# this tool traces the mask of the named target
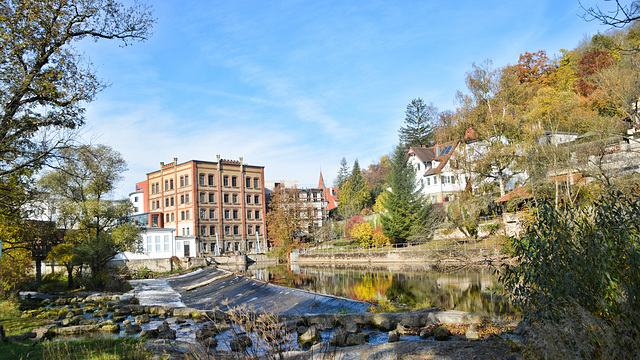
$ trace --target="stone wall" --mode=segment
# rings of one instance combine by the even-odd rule
[[[361,252],[345,253],[299,254],[299,263],[396,263],[421,263],[436,262],[445,259],[464,257],[483,257],[490,258],[496,256],[497,249],[479,249],[477,250],[469,249],[462,251],[451,250],[433,251],[413,251],[409,250],[403,250],[387,252]]]
[[[148,269],[155,272],[167,272],[172,270],[171,265],[171,259],[136,259],[134,260],[113,260],[109,262],[109,266],[125,267],[131,270],[138,270],[146,267]],[[181,258],[180,260],[182,269],[187,269],[193,267],[206,266],[208,262],[203,258]]]

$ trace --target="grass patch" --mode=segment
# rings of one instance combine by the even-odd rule
[[[31,331],[35,328],[45,325],[50,324],[51,320],[39,319],[33,317],[21,318],[22,312],[20,304],[17,300],[4,300],[0,302],[0,323],[3,327],[7,336],[17,335]]]
[[[136,338],[125,337],[119,338],[91,339],[78,341],[58,342],[47,341],[40,343],[33,347],[27,347],[11,344],[0,344],[0,360],[28,359],[33,360],[45,359],[50,360],[78,360],[82,359],[103,360],[141,360],[150,358],[152,354],[142,346],[143,340]]]

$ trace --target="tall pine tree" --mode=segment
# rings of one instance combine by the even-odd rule
[[[431,205],[417,191],[415,183],[415,169],[407,162],[406,149],[403,145],[398,145],[392,157],[391,170],[388,177],[388,182],[391,190],[384,199],[384,205],[387,211],[381,218],[383,233],[390,238],[392,243],[402,243],[413,240],[426,240],[430,238],[429,233],[434,221]]]
[[[349,168],[347,164],[347,161],[345,157],[343,157],[340,162],[340,167],[336,178],[334,181],[334,187],[340,189],[342,186],[347,180],[349,176]]]
[[[426,105],[422,98],[415,98],[407,106],[405,113],[405,125],[399,129],[399,135],[400,143],[407,147],[419,147],[424,146],[428,147],[433,146],[435,124],[438,112],[436,107],[432,104]]]

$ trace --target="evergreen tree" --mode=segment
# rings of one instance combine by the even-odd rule
[[[384,198],[384,205],[387,211],[381,218],[383,233],[394,243],[402,243],[413,240],[427,240],[431,238],[432,230],[435,219],[431,205],[418,193],[415,183],[415,169],[407,162],[405,146],[399,145],[392,156],[392,164],[388,179],[391,190]]]
[[[413,100],[407,106],[405,113],[405,126],[400,128],[399,133],[400,143],[408,147],[432,146],[433,142],[435,126],[434,125],[437,119],[438,112],[433,103],[427,106],[421,97]]]
[[[334,187],[340,189],[347,180],[349,176],[349,168],[347,164],[347,160],[344,156],[341,160],[340,165],[336,179],[334,181]]]
[[[349,218],[354,215],[359,214],[361,210],[365,207],[369,199],[369,192],[361,170],[357,159],[355,160],[351,174],[349,177],[340,189],[339,205],[341,214],[345,218]]]

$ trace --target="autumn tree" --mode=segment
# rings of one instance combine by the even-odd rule
[[[62,150],[65,160],[58,169],[46,173],[39,182],[58,202],[58,208],[66,215],[61,218],[66,222],[59,225],[69,227],[65,230],[74,230],[76,242],[74,250],[83,263],[87,264],[91,270],[93,285],[98,287],[104,285],[104,271],[106,264],[119,253],[126,251],[134,251],[138,248],[140,229],[125,220],[132,210],[132,206],[129,200],[114,201],[108,198],[122,178],[122,174],[126,169],[126,164],[121,154],[104,145],[90,146],[86,145]]]
[[[84,105],[94,99],[96,94],[106,86],[97,76],[89,61],[73,45],[84,39],[115,39],[123,41],[125,45],[132,42],[146,39],[154,21],[149,7],[141,2],[127,8],[115,0],[8,0],[0,3],[0,52],[3,60],[0,64],[0,164],[0,182],[7,185],[11,176],[26,175],[22,172],[28,169],[38,170],[59,149],[68,146],[70,138],[69,132],[84,124]],[[1,187],[0,198],[11,197],[10,190]],[[1,198],[0,204],[11,202]]]
[[[294,232],[302,231],[312,218],[311,208],[301,199],[297,188],[287,188],[283,185],[278,183],[270,194],[270,200],[266,217],[268,239],[274,248],[273,252],[280,261],[285,261],[287,256],[290,252],[297,245],[294,241]]]
[[[425,146],[429,147],[433,145],[435,127],[438,111],[433,104],[427,105],[422,98],[415,98],[407,106],[405,112],[405,125],[399,129],[399,134],[400,142],[407,147],[413,146],[418,147]]]

